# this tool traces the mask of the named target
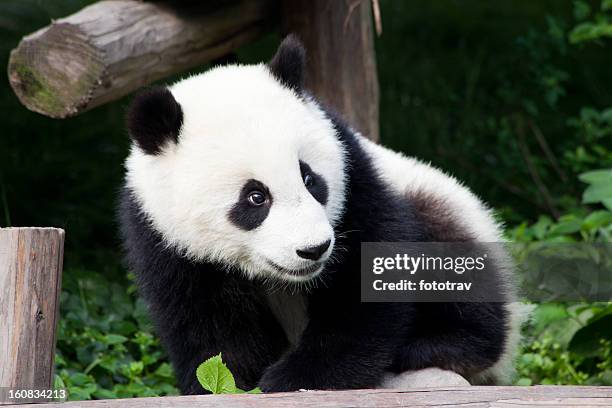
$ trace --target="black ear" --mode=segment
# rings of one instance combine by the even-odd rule
[[[179,133],[183,123],[183,114],[181,106],[174,98],[171,92],[166,87],[154,87],[143,91],[136,96],[129,107],[127,117],[127,126],[131,137],[144,152],[148,154],[156,154],[160,153],[162,147],[169,141],[178,142]]]
[[[295,35],[290,34],[283,40],[274,56],[268,65],[273,75],[281,82],[285,85],[297,91],[301,91],[303,86],[305,65],[305,50],[299,39]]]

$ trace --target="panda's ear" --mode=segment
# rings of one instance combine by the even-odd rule
[[[130,136],[142,151],[148,154],[157,154],[161,152],[162,147],[170,141],[177,144],[179,135],[183,122],[183,114],[181,106],[175,99],[170,90],[164,87],[154,87],[143,91],[136,96],[129,107],[127,115],[127,125]]]
[[[298,92],[302,90],[304,80],[305,62],[305,50],[300,40],[295,35],[290,34],[283,40],[274,56],[268,65],[271,72],[280,82]]]

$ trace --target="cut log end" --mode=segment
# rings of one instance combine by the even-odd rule
[[[9,82],[22,104],[31,110],[55,118],[64,118],[75,115],[86,107],[94,90],[99,84],[104,71],[101,51],[92,46],[86,35],[77,26],[65,23],[56,23],[43,31],[24,38],[17,48],[11,52],[8,67]]]
[[[274,0],[242,0],[220,5],[216,8],[203,5],[188,13],[182,9],[175,9],[161,3],[132,0],[101,0],[24,38],[10,56],[8,71],[10,84],[21,102],[30,110],[55,118],[64,118],[77,115],[90,109],[120,98],[140,87],[162,78],[187,70],[219,57],[256,38],[268,29],[274,16],[275,4]]]

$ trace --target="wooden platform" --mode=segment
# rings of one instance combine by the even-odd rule
[[[254,395],[216,395],[126,399],[70,402],[53,404],[37,404],[35,408],[50,407],[75,408],[80,407],[92,408],[129,407],[165,407],[206,408],[211,407],[240,408],[253,407],[288,408],[297,406],[306,407],[464,407],[612,407],[612,387],[537,386],[529,387],[511,387],[475,386],[467,387],[416,389],[402,391],[394,390],[315,391]]]

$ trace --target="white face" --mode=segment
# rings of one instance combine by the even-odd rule
[[[344,202],[344,152],[331,123],[313,102],[306,101],[274,79],[264,64],[252,66],[235,66],[221,67],[182,81],[169,88],[183,111],[183,123],[178,143],[168,142],[159,154],[147,154],[134,144],[127,160],[127,183],[155,228],[164,238],[167,244],[176,248],[192,259],[211,261],[238,267],[250,277],[276,278],[294,282],[308,281],[321,272],[334,247],[334,227],[340,218]]]

